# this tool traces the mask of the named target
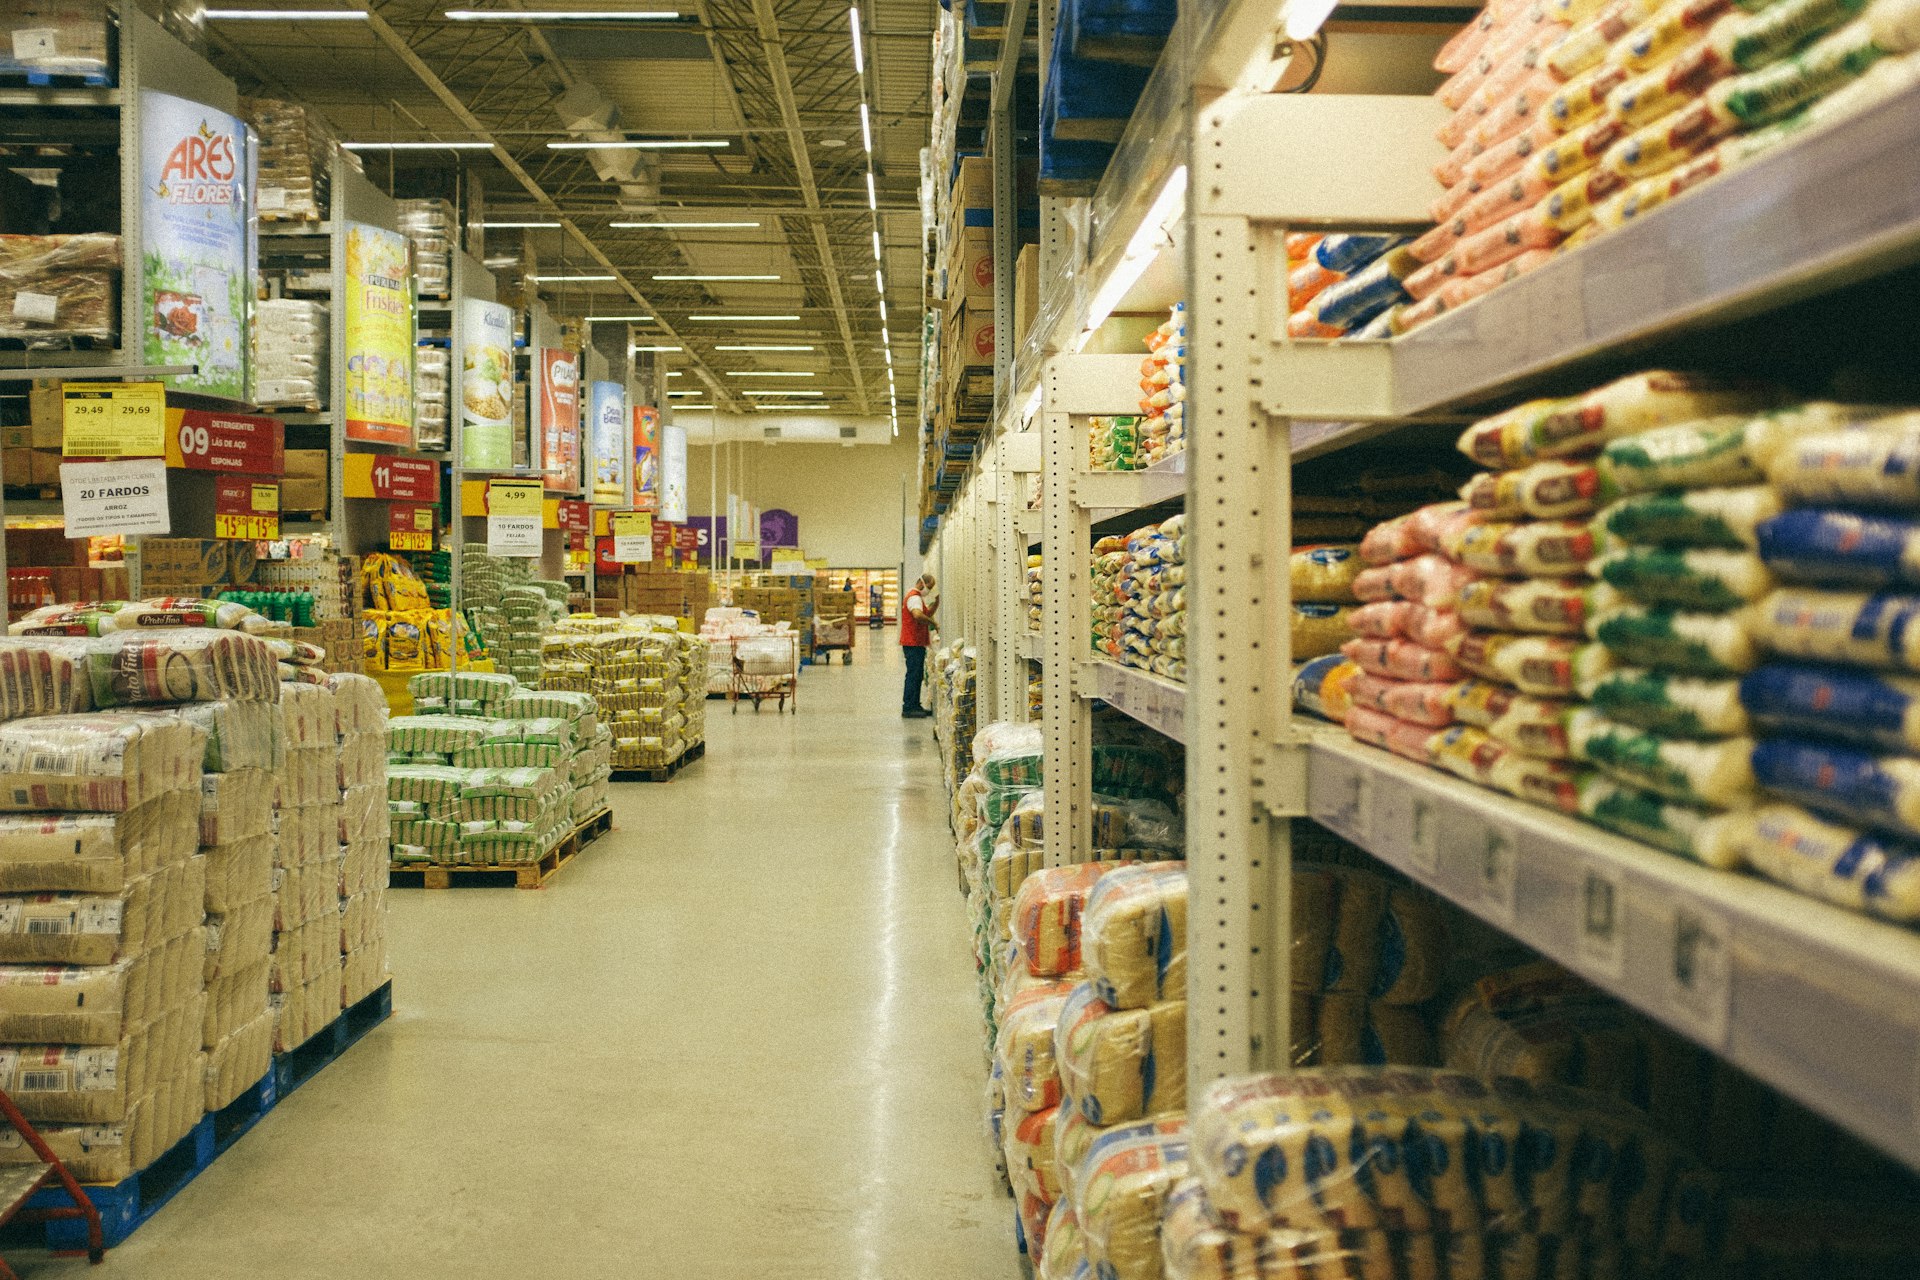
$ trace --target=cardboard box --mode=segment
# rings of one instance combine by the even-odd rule
[[[282,512],[325,512],[328,508],[328,489],[326,478],[311,478],[288,475],[280,480],[280,503]]]
[[[329,474],[328,460],[330,456],[326,450],[302,450],[286,449],[284,453],[284,478],[289,479],[313,479],[325,482]]]
[[[1038,271],[1038,245],[1029,245],[1020,250],[1015,266],[1014,315],[1014,333],[1016,348],[1023,344],[1037,319],[1039,300]]]
[[[949,245],[946,267],[946,297],[950,303],[981,304],[990,312],[992,307],[994,291],[993,231],[991,227],[983,228],[968,227],[961,230]]]

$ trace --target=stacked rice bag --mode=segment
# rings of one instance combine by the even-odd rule
[[[1191,1177],[1170,1194],[1161,1233],[1167,1280],[1290,1280],[1333,1275],[1604,1275],[1630,1278],[1701,1274],[1717,1243],[1719,1188],[1714,1178],[1638,1112],[1597,1094],[1418,1068],[1345,1067],[1226,1079],[1210,1085],[1196,1102],[1191,1125]]]
[[[1752,639],[1767,658],[1739,682],[1739,704],[1759,739],[1752,755],[1753,774],[1771,802],[1731,825],[1728,856],[1813,896],[1897,920],[1920,920],[1920,683],[1906,673],[1920,672],[1920,492],[1910,460],[1920,458],[1920,414],[1811,404],[1797,411],[1798,418],[1826,417],[1829,427],[1786,440],[1764,462],[1775,513],[1757,524],[1754,543],[1767,571],[1783,583],[1764,597],[1754,614]]]
[[[1184,451],[1185,370],[1187,333],[1184,303],[1172,305],[1170,317],[1145,340],[1150,353],[1142,363],[1140,385],[1143,397],[1140,403],[1143,415],[1138,424],[1137,458],[1140,466],[1149,466]]]
[[[1290,1061],[1295,1065],[1429,1065],[1436,1055],[1423,1007],[1437,993],[1450,951],[1444,918],[1433,901],[1420,891],[1392,884],[1379,875],[1353,868],[1302,863],[1294,870]]]
[[[1434,65],[1451,76],[1437,94],[1454,112],[1438,134],[1451,153],[1434,171],[1447,192],[1432,208],[1438,227],[1409,247],[1413,257],[1426,265],[1403,281],[1414,302],[1392,317],[1392,330],[1401,333],[1536,267],[1561,246],[1586,240],[1749,160],[1808,126],[1869,105],[1916,78],[1909,53],[1920,46],[1920,5],[1908,0],[1667,0],[1552,0],[1544,4],[1499,0],[1442,50]],[[1877,62],[1899,56],[1899,68],[1859,84]],[[1834,102],[1808,108],[1839,89]]]
[[[1342,234],[1318,235],[1298,233],[1287,236],[1289,332],[1291,338],[1390,337],[1387,318],[1395,307],[1409,299],[1404,283],[1422,264],[1405,247],[1406,237],[1382,234]]]

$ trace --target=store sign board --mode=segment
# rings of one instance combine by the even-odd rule
[[[623,564],[652,562],[653,554],[653,517],[651,513],[635,511],[612,512],[611,525],[613,532],[613,558]]]
[[[284,473],[284,426],[278,418],[179,408],[167,410],[164,449],[166,465],[180,469],[278,477]]]
[[[166,415],[164,383],[156,382],[67,382],[62,384],[62,453],[69,457],[157,457],[165,453]]]
[[[215,504],[214,537],[219,538],[267,540],[278,538],[280,531],[280,486],[276,483],[240,478],[221,477],[215,481]]]
[[[171,527],[164,462],[158,458],[130,461],[61,464],[60,469],[65,530],[69,539],[114,534],[129,536],[170,533]]]
[[[488,551],[492,555],[538,557],[543,551],[542,514],[545,487],[541,481],[495,480],[489,483],[486,496]]]
[[[659,515],[663,521],[684,523],[688,516],[687,463],[687,438],[685,427],[669,424],[662,428],[660,451]]]
[[[660,471],[659,443],[660,413],[656,407],[643,405],[633,407],[633,449],[634,457],[632,506],[639,511],[656,512],[658,508]]]
[[[253,275],[248,228],[248,182],[244,122],[217,110],[171,95],[145,90],[140,93],[140,243],[128,259],[137,263],[141,302],[141,354],[145,364],[197,366],[196,373],[175,375],[168,380],[175,388],[240,400],[247,399],[247,311]],[[111,289],[99,306],[111,307]]]
[[[573,491],[579,487],[580,405],[580,372],[578,355],[569,351],[542,348],[539,354],[539,428],[541,444],[541,466],[549,489]]]
[[[345,294],[346,438],[407,446],[413,443],[413,357],[414,322],[409,240],[399,233],[351,222],[346,231]]]
[[[440,501],[439,464],[426,460],[383,455],[350,453],[343,460],[344,497],[430,504]]]
[[[513,312],[506,305],[477,299],[464,299],[461,303],[461,371],[458,396],[462,428],[462,457],[467,468],[507,471],[514,466],[512,441],[513,367]]]
[[[600,381],[592,384],[589,434],[590,498],[597,505],[618,505],[627,501],[627,424],[625,390],[620,382]]]

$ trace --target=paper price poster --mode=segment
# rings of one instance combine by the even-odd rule
[[[472,468],[507,470],[513,467],[512,431],[513,379],[512,343],[513,313],[506,305],[475,299],[462,300],[462,344],[460,393],[463,465]]]
[[[199,103],[152,91],[142,91],[140,102],[141,236],[139,273],[143,322],[140,348],[147,364],[198,366],[198,372],[170,377],[173,387],[239,400],[247,395],[247,321],[252,272],[249,250],[244,123]]]
[[[658,506],[660,412],[655,406],[635,406],[633,410],[634,491],[632,504],[636,510],[653,512]]]
[[[667,424],[662,431],[660,455],[661,463],[659,512],[662,521],[679,524],[688,519],[687,461],[687,439],[685,427]]]
[[[410,446],[413,440],[413,312],[409,241],[398,233],[360,224],[349,224],[346,236],[345,292],[346,436],[351,439]]]
[[[589,444],[589,460],[591,468],[591,500],[598,505],[621,505],[627,501],[627,429],[625,392],[621,382],[601,381],[592,384]]]
[[[580,404],[579,364],[577,355],[565,350],[541,349],[538,364],[540,388],[539,425],[541,444],[541,468],[546,474],[547,488],[573,492],[579,485]]]

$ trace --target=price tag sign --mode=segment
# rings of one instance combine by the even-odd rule
[[[65,529],[69,539],[116,534],[132,536],[169,533],[171,528],[164,463],[158,458],[135,461],[62,464],[60,468]]]
[[[1623,975],[1625,964],[1625,899],[1623,882],[1613,872],[1589,867],[1585,872],[1579,910],[1578,950],[1582,959],[1616,981]]]
[[[1438,871],[1440,847],[1440,808],[1430,800],[1416,796],[1411,803],[1409,834],[1409,860],[1413,867],[1425,874],[1432,875]]]
[[[1497,923],[1508,924],[1514,919],[1516,907],[1518,857],[1513,833],[1501,827],[1491,826],[1481,833],[1473,870],[1475,895]]]
[[[1668,1007],[1689,1032],[1710,1048],[1720,1048],[1726,1044],[1730,1022],[1731,998],[1731,931],[1726,919],[1696,906],[1680,905],[1673,908],[1669,965],[1665,980]]]
[[[614,559],[620,563],[646,563],[652,560],[652,539],[653,517],[649,512],[613,512],[611,516]]]
[[[67,382],[62,386],[63,455],[70,457],[158,457],[165,452],[166,421],[164,384],[158,382]]]
[[[493,480],[488,483],[487,503],[488,551],[492,555],[538,557],[543,551],[542,521],[544,486],[542,481]]]

